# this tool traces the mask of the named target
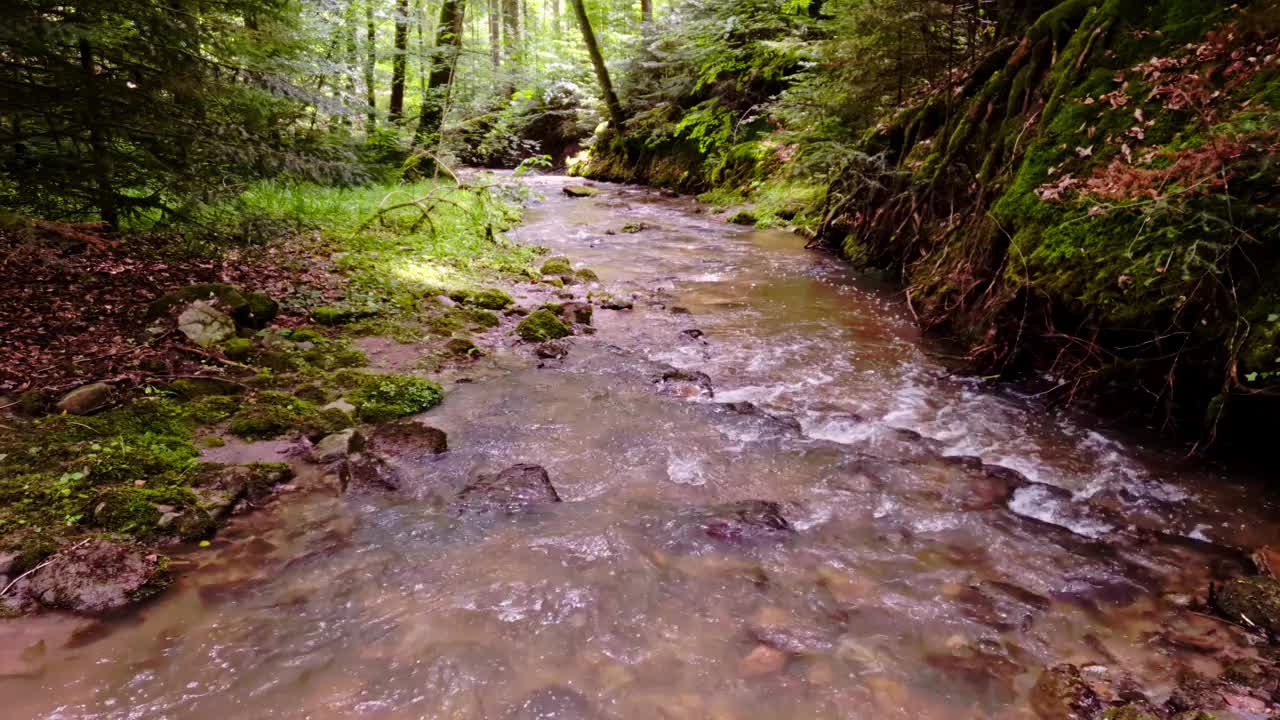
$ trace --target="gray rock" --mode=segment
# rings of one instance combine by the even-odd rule
[[[14,566],[20,555],[15,552],[0,552],[0,575],[7,575],[11,574]]]
[[[567,196],[575,198],[583,198],[592,197],[599,194],[598,190],[589,186],[583,185],[571,185],[563,188],[563,193]]]
[[[451,308],[456,306],[457,304],[454,300],[444,295],[439,295],[436,299],[441,306]]]
[[[321,409],[326,410],[339,410],[349,414],[354,413],[356,409],[354,405],[344,399],[338,399],[326,405]]]
[[[655,377],[654,382],[659,385],[663,393],[680,397],[711,397],[715,394],[712,382],[709,376],[699,371],[688,371],[675,368],[669,368]]]
[[[325,464],[343,459],[364,448],[364,437],[354,427],[328,435],[315,444],[310,451],[309,455],[312,462],[319,464]]]
[[[611,297],[603,302],[601,305],[602,308],[610,310],[633,310],[634,304],[631,299]]]
[[[480,474],[462,490],[454,504],[454,509],[461,513],[496,513],[515,514],[541,505],[562,502],[550,480],[547,471],[540,466],[520,463],[497,474]]]
[[[105,407],[110,403],[112,394],[112,387],[105,383],[93,383],[76,389],[68,393],[60,399],[56,405],[58,411],[73,415],[86,415]]]
[[[81,546],[65,550],[30,576],[31,583],[28,593],[44,605],[87,614],[102,614],[142,601],[166,587],[169,580],[164,564],[159,556],[142,547],[95,539]]]
[[[564,340],[552,340],[538,345],[535,350],[536,355],[540,358],[547,359],[560,359],[568,355],[570,348],[569,344]]]
[[[188,339],[203,347],[209,347],[234,337],[236,330],[235,324],[231,317],[215,307],[213,303],[206,301],[197,301],[190,304],[178,317],[178,328]]]

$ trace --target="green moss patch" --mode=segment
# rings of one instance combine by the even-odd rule
[[[566,337],[572,334],[568,326],[551,310],[544,308],[532,313],[518,324],[516,330],[517,334],[524,340],[528,342],[543,342]]]
[[[426,379],[408,375],[369,376],[346,399],[356,407],[356,413],[361,420],[368,422],[379,422],[424,412],[438,405],[443,400],[443,392],[439,385]]]

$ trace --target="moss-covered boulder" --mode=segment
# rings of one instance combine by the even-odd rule
[[[495,288],[488,288],[470,294],[465,302],[476,307],[488,310],[502,310],[514,304],[513,298],[503,290]]]
[[[738,211],[730,216],[727,220],[731,224],[747,226],[754,226],[759,221],[754,212],[745,209]]]
[[[346,398],[356,407],[356,413],[361,420],[368,422],[379,422],[424,412],[438,405],[443,400],[443,392],[439,385],[427,379],[409,375],[387,375],[374,377],[364,382]]]
[[[1045,669],[1041,674],[1031,692],[1031,707],[1042,720],[1091,720],[1103,713],[1104,703],[1095,691],[1085,680],[1077,666],[1065,664]]]
[[[471,339],[459,337],[450,339],[445,346],[445,352],[450,356],[462,358],[480,356],[482,352]]]
[[[553,257],[546,260],[541,267],[540,271],[542,275],[560,276],[573,273],[572,265],[569,259],[565,257]]]
[[[256,292],[245,292],[231,285],[220,283],[202,283],[181,288],[165,294],[148,305],[146,316],[149,321],[167,315],[177,309],[198,301],[213,302],[225,308],[239,325],[255,328],[265,327],[279,313],[278,303],[267,295]]]
[[[276,391],[265,391],[256,395],[230,419],[227,430],[234,435],[249,440],[271,439],[293,431],[310,434],[336,430],[317,410],[313,404],[289,394]]]
[[[228,359],[239,361],[245,361],[253,354],[253,343],[251,339],[238,337],[225,341],[222,347],[223,353]]]
[[[245,386],[237,382],[217,377],[194,377],[176,379],[169,385],[170,389],[182,397],[188,399],[194,399],[207,396],[237,395],[245,391]]]
[[[566,196],[574,198],[588,198],[600,194],[598,189],[585,185],[570,185],[563,188],[563,192]]]
[[[569,327],[553,312],[545,308],[534,312],[520,322],[516,329],[517,334],[526,342],[539,343],[566,337],[571,334]]]
[[[1235,579],[1223,585],[1218,591],[1215,597],[1215,602],[1219,610],[1231,620],[1239,622],[1244,618],[1273,634],[1280,635],[1280,579],[1259,576]]]
[[[311,319],[319,325],[330,326],[340,325],[354,321],[357,318],[355,314],[340,308],[329,306],[321,306],[312,309],[311,314]]]

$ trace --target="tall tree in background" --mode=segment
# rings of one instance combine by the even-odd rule
[[[461,52],[466,8],[465,0],[442,0],[439,22],[436,32],[435,48],[432,56],[427,91],[422,101],[419,123],[415,135],[415,145],[427,147],[435,144],[439,137],[458,57]]]
[[[393,70],[389,107],[390,118],[393,123],[399,123],[403,117],[404,95],[405,91],[407,63],[407,47],[409,23],[409,0],[397,0],[395,19]]]
[[[487,10],[488,32],[490,47],[490,56],[492,67],[496,70],[501,66],[501,42],[500,21],[501,15],[500,0],[488,0]]]
[[[641,10],[641,16],[642,22],[647,29],[653,22],[653,4],[652,0],[641,0],[640,4]]]
[[[373,4],[375,0],[366,0],[366,49],[364,69],[364,80],[367,109],[365,133],[371,133],[376,127],[377,118],[375,72],[377,59],[376,42],[376,29],[375,14]]]
[[[519,0],[502,0],[503,39],[505,57],[509,70],[514,71],[519,60],[521,44]]]
[[[584,42],[586,46],[609,113],[610,119],[615,128],[620,132],[625,128],[625,116],[617,96],[613,88],[609,73],[590,22],[583,0],[570,0],[577,18]]]

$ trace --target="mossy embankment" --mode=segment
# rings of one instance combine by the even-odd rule
[[[346,189],[269,183],[248,190],[231,211],[270,231],[246,244],[197,242],[174,230],[160,253],[156,242],[125,233],[87,251],[81,243],[62,256],[66,228],[48,234],[37,224],[17,224],[6,231],[17,245],[62,276],[42,276],[48,295],[25,292],[31,316],[68,314],[61,301],[88,277],[82,268],[95,263],[111,270],[95,272],[104,287],[91,292],[133,307],[95,328],[92,302],[60,326],[19,328],[33,337],[33,353],[67,343],[79,362],[58,362],[10,384],[0,448],[0,588],[56,556],[64,558],[34,579],[77,561],[74,551],[94,537],[127,548],[159,579],[166,545],[204,542],[238,509],[262,503],[274,485],[292,479],[294,469],[282,462],[226,466],[202,460],[202,454],[233,439],[246,442],[297,438],[301,446],[343,429],[426,412],[443,401],[444,390],[432,377],[441,370],[475,361],[494,342],[514,342],[518,314],[509,290],[516,283],[539,279],[540,250],[511,243],[500,234],[519,218],[510,194],[473,185],[420,184]],[[362,348],[372,335],[406,345],[415,364],[406,368],[378,367]],[[187,268],[220,264],[235,284],[197,273],[193,282],[181,283]],[[1,599],[10,611],[30,609],[39,598],[19,598],[28,578]],[[158,286],[145,278],[158,268],[166,283]],[[483,339],[506,322],[501,338]],[[108,333],[111,343],[86,347]],[[251,271],[229,272],[238,264],[251,266]]]
[[[1275,162],[1280,151],[1280,13],[1271,2],[1228,5],[1200,0],[1062,0],[1042,3],[953,77],[907,96],[847,145],[821,174],[806,173],[805,134],[782,124],[733,123],[733,139],[702,153],[687,128],[705,126],[695,108],[668,109],[667,134],[659,138],[646,126],[639,142],[607,135],[596,139],[593,154],[576,167],[583,174],[646,181],[705,193],[704,199],[733,208],[735,222],[793,226],[860,266],[887,272],[904,283],[913,312],[926,328],[964,341],[973,364],[984,373],[1049,379],[1047,397],[1123,399],[1114,406],[1201,445],[1256,443],[1277,411],[1274,398],[1280,383],[1280,245],[1280,203]],[[662,168],[654,156],[669,151],[664,161],[680,170]]]

